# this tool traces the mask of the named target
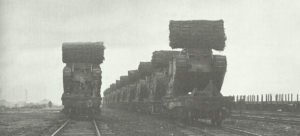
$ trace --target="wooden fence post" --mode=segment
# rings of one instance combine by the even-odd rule
[[[279,96],[279,101],[281,104],[281,98],[282,98],[280,93]]]
[[[247,102],[249,102],[249,95],[246,96]]]
[[[285,94],[285,103],[287,100],[287,94]]]
[[[234,96],[234,101],[237,102],[237,96]]]

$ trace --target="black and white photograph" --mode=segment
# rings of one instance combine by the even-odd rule
[[[148,0],[0,0],[0,136],[300,136],[300,0]]]

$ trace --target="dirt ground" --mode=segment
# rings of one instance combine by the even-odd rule
[[[53,110],[31,109],[13,109],[15,110],[10,110],[3,112],[0,113],[0,135],[3,136],[38,136],[46,134],[50,131],[52,131],[51,127],[55,124],[60,124],[60,122],[64,120],[64,116],[57,110]]]
[[[175,123],[174,122],[164,118],[151,115],[144,114],[118,110],[110,109],[105,109],[102,114],[101,119],[111,130],[115,135],[126,136],[183,136],[204,135],[200,133],[190,132],[188,128]],[[243,129],[247,131],[263,135],[264,136],[300,136],[300,126],[277,123],[272,123],[256,121],[243,120],[227,119],[223,125],[226,126],[230,126]]]
[[[224,122],[224,126],[225,125],[231,126],[243,129],[248,131],[251,132],[263,135],[264,136],[300,136],[300,125],[293,125],[278,123],[263,122],[259,121],[245,120],[228,119]]]
[[[199,132],[190,129],[190,128],[169,119],[153,115],[112,109],[103,109],[102,115],[96,115],[97,121],[103,136],[199,136],[204,135]],[[67,118],[57,109],[23,109],[21,110],[10,110],[0,113],[0,136],[41,136],[48,135],[61,125]],[[245,120],[241,120],[227,119],[224,125],[229,126],[239,127],[251,132],[260,134],[266,136],[300,136],[300,126],[294,125],[289,125],[277,123],[270,123],[253,121]]]
[[[152,115],[147,115],[142,113],[138,113],[125,111],[109,109],[104,109],[101,116],[99,116],[98,115],[100,124],[102,123],[106,124],[111,131],[117,136],[187,136],[182,131],[183,129],[179,126],[178,125],[167,120],[161,119],[160,117],[156,117]]]
[[[262,122],[258,121],[244,120],[228,119],[226,123],[227,124],[235,126],[235,127],[246,128],[249,130],[247,131],[255,132],[263,135],[270,136],[300,136],[300,125],[293,125],[281,123],[274,123]],[[300,120],[300,114],[295,112],[281,112],[277,111],[273,112],[269,111],[242,111],[241,113],[238,111],[234,111],[235,114],[259,116],[266,117],[272,117],[283,119],[285,119]]]
[[[159,119],[153,116],[137,113],[133,113],[124,111],[105,109],[102,113],[102,115],[97,115],[96,118],[98,118],[98,123],[102,132],[104,136],[108,135],[111,136],[186,136],[177,125]],[[0,136],[40,136],[49,135],[57,128],[61,125],[66,118],[59,110],[52,110],[30,109],[15,109],[0,113]]]

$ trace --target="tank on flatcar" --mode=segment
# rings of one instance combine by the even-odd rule
[[[201,118],[210,118],[213,124],[220,125],[222,121],[228,114],[227,110],[230,110],[230,105],[233,97],[223,97],[220,91],[222,87],[224,77],[226,72],[227,64],[226,56],[218,55],[214,55],[212,51],[213,50],[223,51],[225,47],[225,42],[226,38],[222,20],[215,21],[199,20],[193,20],[191,21],[171,21],[169,26],[170,32],[170,46],[173,48],[181,48],[182,50],[180,54],[174,57],[169,67],[169,72],[171,77],[168,85],[167,94],[165,98],[164,103],[168,110],[176,111],[178,118],[188,119]]]
[[[224,50],[226,37],[222,20],[215,21],[199,20],[194,20],[190,21],[171,21],[169,26],[170,30],[170,46],[173,48],[181,49],[181,51],[157,51],[153,52],[152,58],[151,62],[141,62],[138,67],[138,74],[139,79],[132,78],[134,82],[129,82],[125,84],[119,84],[124,89],[119,89],[120,94],[124,94],[128,98],[132,97],[131,92],[135,92],[133,100],[129,101],[124,105],[119,101],[113,101],[118,105],[123,105],[120,107],[134,107],[135,110],[153,113],[165,114],[182,120],[192,120],[202,118],[207,118],[211,119],[212,123],[216,125],[220,125],[223,119],[227,117],[233,101],[233,97],[226,97],[222,96],[221,91],[225,74],[227,69],[227,63],[226,56],[218,55],[213,55],[213,50],[222,51]],[[104,97],[109,97],[114,94],[110,93]],[[128,73],[129,76],[134,77],[132,73]],[[134,84],[136,89],[133,87],[127,89]],[[110,92],[114,92],[114,90],[109,90]]]
[[[101,78],[102,80],[102,73],[100,65],[104,59],[104,50],[105,48],[102,42],[72,42],[68,43],[63,43],[62,48],[62,61],[66,64],[63,70],[63,81],[64,91],[62,97],[62,103],[64,107],[63,111],[68,114],[88,114],[100,111],[101,97],[100,91],[102,83]]]

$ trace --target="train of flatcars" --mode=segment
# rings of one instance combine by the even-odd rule
[[[212,21],[204,20],[192,20],[190,21],[170,21],[169,27],[170,33],[169,37],[170,41],[170,47],[173,49],[182,49],[178,51],[171,50],[167,51],[155,51],[152,56],[152,60],[148,62],[141,62],[136,70],[128,71],[128,75],[121,76],[115,83],[111,84],[109,88],[104,91],[104,97],[103,102],[106,107],[124,109],[163,115],[185,121],[196,120],[202,118],[210,119],[213,125],[220,125],[224,119],[230,115],[231,108],[234,97],[226,97],[221,94],[221,90],[227,67],[227,63],[226,56],[213,54],[213,50],[223,51],[225,47],[226,36],[224,31],[223,20]]]

